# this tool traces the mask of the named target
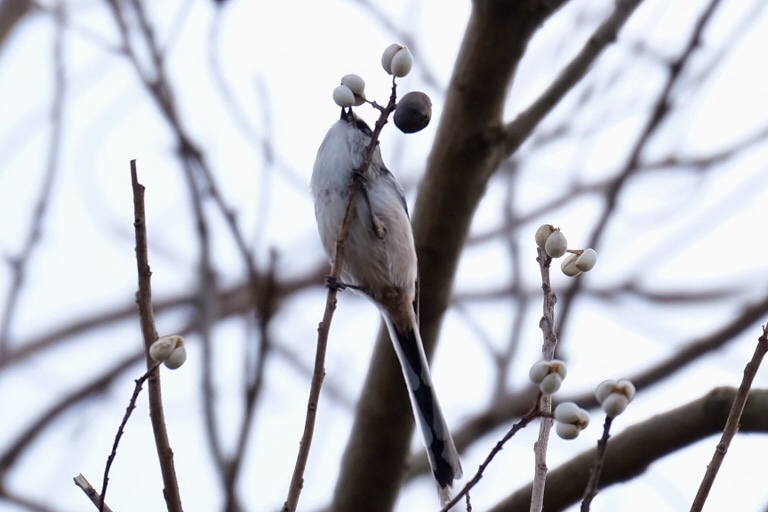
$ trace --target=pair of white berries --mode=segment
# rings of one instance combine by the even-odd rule
[[[597,386],[595,393],[597,399],[606,415],[613,418],[624,412],[635,395],[635,386],[627,379],[619,380],[605,380]],[[556,432],[562,439],[575,439],[579,433],[589,425],[589,413],[572,402],[563,402],[556,407],[554,414],[556,422]]]
[[[150,345],[149,353],[151,358],[156,362],[163,362],[168,369],[176,369],[183,365],[186,360],[186,352],[184,338],[179,335],[167,335],[160,338]]]
[[[529,375],[529,379],[538,386],[541,392],[547,395],[551,395],[557,392],[560,388],[563,381],[567,374],[567,368],[565,363],[560,360],[554,359],[547,361],[540,361],[536,363],[530,368]]]
[[[555,408],[554,415],[556,422],[555,431],[561,438],[569,440],[577,437],[579,433],[587,427],[590,420],[588,412],[572,402],[565,402],[560,404]],[[532,366],[529,372],[529,379],[538,386],[541,392],[550,396],[559,390],[563,381],[567,374],[566,363],[560,360],[554,359],[547,361],[539,361]]]
[[[618,380],[606,380],[598,385],[595,392],[595,396],[602,409],[608,416],[615,417],[625,411],[628,405],[633,399],[636,393],[636,389],[633,383],[625,378]]]
[[[555,430],[559,437],[568,440],[575,439],[582,430],[586,429],[590,421],[589,413],[573,402],[562,402],[556,407],[554,413],[554,418],[556,422]]]
[[[362,105],[366,100],[364,89],[365,89],[365,82],[361,77],[355,74],[347,74],[341,80],[341,84],[334,89],[333,94],[333,98],[336,104],[343,108]],[[387,73],[396,77],[403,77],[407,75],[412,68],[413,62],[413,56],[406,46],[395,43],[386,48],[382,55],[381,62],[382,66]]]
[[[348,74],[341,78],[341,84],[334,89],[333,94],[333,98],[335,103],[343,108],[362,105],[366,100],[364,89],[365,87],[365,82],[359,75],[353,74]]]
[[[537,246],[543,250],[552,258],[558,258],[566,254],[566,252],[571,253],[561,262],[561,269],[566,276],[573,277],[590,270],[595,266],[597,259],[596,250],[589,248],[585,249],[569,250],[567,247],[567,241],[565,236],[559,229],[554,227],[550,224],[543,224],[537,230],[535,236]]]
[[[397,77],[406,77],[412,68],[413,62],[413,56],[406,46],[397,43],[393,43],[384,50],[381,59],[381,63],[384,70],[390,75]]]

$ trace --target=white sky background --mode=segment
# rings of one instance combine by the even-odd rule
[[[280,277],[304,275],[324,259],[316,234],[308,184],[316,147],[339,112],[330,95],[342,74],[353,72],[366,78],[368,97],[385,102],[390,81],[378,64],[381,51],[397,38],[352,2],[250,2],[232,0],[218,13],[212,1],[154,1],[149,12],[162,42],[172,41],[167,70],[186,126],[206,153],[224,194],[263,265],[270,248],[278,252]],[[66,97],[62,143],[52,198],[11,333],[16,344],[68,322],[131,302],[136,287],[129,160],[137,158],[140,181],[145,184],[154,296],[161,299],[192,288],[196,280],[197,245],[186,187],[174,152],[172,136],[125,58],[104,49],[119,42],[110,16],[102,1],[65,2],[71,24],[65,35]],[[573,393],[649,365],[687,341],[728,321],[745,302],[763,296],[768,278],[764,253],[768,197],[767,148],[764,143],[706,174],[668,170],[635,176],[605,237],[598,264],[587,280],[595,288],[642,273],[641,284],[653,289],[743,288],[731,304],[665,309],[639,301],[582,301],[567,328],[568,388]],[[666,76],[658,60],[677,55],[705,2],[647,0],[589,76],[601,100],[580,111],[575,90],[538,130],[543,134],[571,112],[578,112],[577,131],[540,151],[523,147],[515,210],[532,212],[576,183],[593,183],[616,173]],[[654,140],[644,159],[704,154],[726,147],[767,125],[768,77],[763,58],[768,41],[768,14],[760,10],[751,25],[742,23],[755,2],[724,2],[704,38],[704,47],[682,84],[705,83],[693,95],[680,88],[673,97],[679,111]],[[31,14],[0,51],[0,254],[13,257],[23,246],[48,154],[54,23],[49,14]],[[13,490],[55,504],[58,510],[88,510],[90,506],[70,478],[81,472],[96,486],[139,369],[138,365],[101,396],[74,410],[28,452],[7,483]],[[409,137],[387,128],[381,144],[389,167],[414,195],[439,117],[442,98],[469,11],[468,2],[386,2],[385,13],[417,39],[415,72],[401,81],[401,91],[420,89],[431,94],[436,115],[428,129]],[[334,321],[326,368],[328,388],[341,389],[343,401],[324,394],[300,508],[309,512],[328,502],[351,421],[350,406],[358,395],[378,323],[376,309],[344,293]],[[70,342],[0,374],[0,451],[57,397],[141,346],[137,318]],[[303,423],[308,381],[294,364],[272,357],[240,491],[250,510],[278,510],[285,498]],[[200,419],[199,346],[191,336],[187,365],[163,376],[166,411],[186,511],[216,511],[221,496],[206,466],[210,460]],[[449,313],[434,364],[434,379],[451,426],[485,407],[490,392],[489,359],[464,315]],[[533,100],[609,11],[611,2],[575,1],[551,19],[530,45],[508,103],[508,119]],[[641,479],[599,493],[593,511],[681,510],[689,506],[716,441],[712,438],[653,465]],[[760,330],[757,324],[742,341],[638,396],[628,412],[614,423],[617,430],[702,395],[716,385],[737,385]],[[107,502],[115,511],[162,510],[161,484],[143,395],[124,435],[111,476]],[[738,436],[713,489],[709,510],[760,510],[768,501],[763,485],[748,485],[744,476],[765,471],[766,437]],[[217,398],[224,427],[233,429],[240,412],[241,346],[252,337],[242,320],[230,320],[217,326]],[[325,296],[319,285],[288,302],[274,321],[273,338],[309,366]],[[472,495],[475,510],[484,510],[531,478],[533,427],[511,441]],[[532,290],[538,279],[531,234],[542,221],[558,224],[575,247],[588,236],[598,208],[586,197],[534,219],[520,237],[531,256],[518,264]],[[497,243],[471,245],[460,266],[456,293],[493,288],[512,273],[506,250]],[[467,303],[466,309],[493,346],[503,347],[510,333],[509,301]],[[223,283],[238,283],[246,272],[218,212],[210,208],[217,269]],[[500,226],[506,185],[495,177],[472,226],[477,235]],[[529,313],[525,340],[510,380],[519,385],[539,350],[538,309]],[[255,138],[236,124],[222,102],[209,63],[212,50]],[[436,510],[433,483],[422,477],[403,493],[397,510]],[[603,419],[596,416],[586,435],[574,442],[551,441],[550,467],[595,443]],[[471,474],[505,429],[500,429],[474,445],[463,457],[464,470]],[[168,334],[185,322],[186,315],[159,316],[157,329]],[[712,75],[706,67],[713,52],[735,36]],[[275,161],[267,164],[257,140],[266,136],[273,145]],[[12,275],[7,265],[0,267],[0,297],[5,297]],[[211,26],[218,23],[217,39],[211,50]],[[359,109],[369,121],[375,118],[371,109]],[[0,511],[22,510],[0,502]],[[768,386],[763,371],[755,386]],[[558,273],[555,286],[567,283]]]

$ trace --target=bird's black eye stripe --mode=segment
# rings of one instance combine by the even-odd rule
[[[341,115],[341,120],[345,121],[351,124],[354,123],[355,127],[366,135],[372,138],[372,131],[365,121],[355,115],[351,108],[346,109],[342,108]]]
[[[370,137],[371,135],[372,137],[372,132],[369,126],[363,120],[358,118],[357,120],[356,118],[356,125],[357,129],[358,129]]]

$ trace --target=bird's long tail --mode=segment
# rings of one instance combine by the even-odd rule
[[[415,418],[423,436],[431,468],[438,487],[438,492],[442,505],[451,500],[450,488],[454,481],[463,475],[458,452],[449,431],[432,384],[427,361],[417,325],[399,331],[384,314],[385,320],[405,377]]]

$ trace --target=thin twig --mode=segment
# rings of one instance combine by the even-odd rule
[[[462,497],[466,495],[469,500],[469,492],[482,478],[485,471],[494,458],[503,448],[505,443],[526,426],[534,419],[542,415],[542,412],[539,407],[541,394],[536,402],[535,406],[523,416],[522,416],[518,422],[514,423],[510,429],[493,448],[485,459],[480,465],[474,476],[470,479],[456,496],[439,511],[442,512],[447,512],[460,501]]]
[[[20,20],[22,20],[34,6],[32,0],[6,0],[0,2],[0,50],[3,50],[8,36],[17,26]]]
[[[57,4],[54,8],[56,27],[53,51],[54,73],[54,95],[50,113],[50,124],[51,128],[47,160],[39,194],[34,206],[30,226],[23,247],[18,256],[9,259],[12,272],[12,277],[0,319],[0,362],[7,357],[10,339],[11,327],[26,276],[27,267],[41,239],[46,213],[51,203],[50,197],[53,190],[56,173],[59,167],[66,87],[66,72],[64,62],[64,42],[65,20],[63,5]]]
[[[627,428],[623,432],[610,436],[611,449],[607,453],[601,483],[603,489],[611,485],[630,482],[647,473],[648,466],[676,452],[722,431],[737,392],[735,388],[714,388],[701,397],[671,410],[660,412],[654,416]],[[548,511],[564,510],[580,501],[589,477],[589,471],[597,457],[597,448],[593,447],[563,463],[549,473],[547,486],[557,492],[547,492],[545,506]],[[752,389],[742,419],[742,432],[768,433],[768,390],[758,390]],[[530,504],[531,488],[530,482],[511,494],[494,506],[486,508],[487,512],[505,512],[526,510]],[[622,511],[628,507],[617,507]]]
[[[540,425],[539,436],[534,445],[535,467],[530,508],[531,512],[541,512],[543,508],[544,494],[547,472],[546,455],[550,431],[554,422],[551,416],[552,400],[550,395],[544,395],[540,401],[540,406],[543,417]],[[540,268],[543,296],[543,314],[539,324],[543,335],[542,354],[544,360],[553,360],[558,339],[554,328],[555,324],[555,318],[554,309],[557,299],[550,283],[550,267],[552,260],[542,248],[537,248],[537,260]]]
[[[145,351],[147,368],[150,374],[148,380],[150,417],[164,485],[164,494],[168,512],[182,512],[181,500],[176,476],[172,450],[169,441],[164,416],[159,371],[149,355],[149,346],[158,339],[151,302],[151,272],[148,260],[147,235],[144,202],[144,186],[138,182],[136,160],[131,160],[131,177],[134,207],[134,223],[136,242],[136,255],[138,275],[138,290],[136,300],[138,306]]]
[[[226,504],[224,510],[240,510],[237,506],[236,486],[243,460],[246,453],[247,444],[254,420],[257,402],[263,387],[263,379],[268,355],[272,350],[273,346],[270,340],[270,325],[277,307],[276,278],[277,255],[276,251],[271,251],[270,261],[264,283],[260,290],[259,299],[256,305],[256,315],[259,320],[258,327],[258,347],[253,346],[245,358],[245,365],[246,383],[244,396],[243,417],[241,421],[233,455],[226,463],[224,484],[225,488]]]
[[[318,327],[318,336],[314,369],[311,383],[304,428],[287,498],[280,512],[292,512],[296,510],[303,484],[303,476],[307,463],[314,430],[321,387],[325,374],[324,363],[330,326],[336,306],[337,286],[328,286],[326,305],[322,320]],[[349,191],[349,199],[342,224],[336,241],[334,257],[331,268],[330,278],[338,283],[343,265],[345,243],[352,221],[356,215],[357,204],[356,197],[363,187],[362,181],[357,177],[365,174],[371,164],[381,131],[387,122],[388,117],[394,110],[396,103],[396,84],[393,78],[392,92],[387,106],[381,110],[381,114],[374,127],[370,142],[366,148],[360,168],[353,175]]]
[[[160,363],[156,363],[135,382],[135,387],[124,415],[119,427],[113,443],[112,451],[108,457],[103,476],[102,490],[98,507],[100,512],[104,512],[109,509],[105,504],[105,499],[107,491],[110,470],[115,458],[116,458],[118,445],[131,414],[135,408],[137,400],[142,388],[143,384],[154,370],[158,367]]]
[[[64,346],[67,342],[82,341],[78,335],[93,329],[107,329],[119,322],[125,321],[135,315],[135,302],[130,302],[110,309],[89,314],[80,318],[68,319],[67,323],[32,337],[19,340],[18,346],[9,351],[7,357],[0,362],[0,370],[35,356],[44,351]],[[226,286],[220,286],[214,291],[218,296],[216,300],[222,305],[217,313],[216,321],[247,314],[255,306],[248,281]],[[314,288],[322,277],[327,274],[327,262],[318,263],[301,275],[281,280],[275,285],[276,301],[281,303],[285,298],[307,289]],[[157,313],[170,313],[195,306],[199,292],[184,291],[155,301],[153,310]],[[192,330],[195,322],[191,320],[184,329]],[[259,273],[259,280],[264,280],[264,273]],[[186,334],[177,330],[177,334]]]
[[[505,152],[508,156],[515,152],[542,120],[587,73],[593,64],[606,48],[616,40],[618,33],[643,0],[617,0],[612,14],[595,31],[590,37],[582,49],[566,66],[546,90],[525,110],[518,115],[514,120],[505,126],[506,136]]]
[[[5,450],[0,456],[0,468],[9,468],[14,465],[19,458],[25,454],[46,430],[52,426],[62,415],[73,409],[83,401],[88,398],[106,391],[114,380],[121,376],[123,372],[136,365],[140,360],[142,355],[135,354],[127,356],[106,369],[100,374],[77,389],[62,396],[47,409],[42,412],[22,430],[17,438],[10,442]]]
[[[223,447],[221,431],[216,417],[213,384],[211,326],[218,317],[216,298],[211,291],[216,289],[207,224],[203,207],[204,198],[211,197],[223,217],[247,270],[250,299],[249,303],[256,302],[262,281],[256,269],[253,253],[240,229],[236,212],[227,204],[204,154],[184,127],[165,68],[167,48],[161,47],[143,3],[137,0],[131,0],[130,5],[135,13],[136,26],[151,60],[143,64],[132,44],[125,15],[121,10],[128,4],[120,5],[114,0],[109,1],[123,40],[124,52],[132,64],[140,80],[149,93],[174,134],[191,194],[200,243],[199,282],[198,304],[201,312],[198,328],[203,349],[203,391],[202,396],[205,419],[206,438],[223,486],[229,489],[238,454],[227,456]],[[254,308],[256,324],[262,322],[258,315],[258,310]],[[265,365],[259,362],[254,369],[259,372]],[[255,415],[253,409],[249,414],[251,423]],[[262,377],[258,374],[253,381],[261,381]]]
[[[80,488],[97,508],[103,512],[112,512],[110,508],[104,503],[103,498],[81,473],[73,478],[75,485]]]
[[[581,512],[588,512],[592,501],[597,494],[599,489],[599,483],[602,470],[604,466],[607,449],[607,443],[610,437],[610,428],[614,417],[607,415],[604,424],[603,433],[601,438],[597,443],[597,457],[595,463],[590,472],[590,477],[586,486],[581,507]]]
[[[692,62],[695,51],[700,47],[704,31],[707,27],[720,0],[710,0],[709,4],[697,21],[683,50],[678,57],[669,63],[667,78],[652,107],[651,114],[631,148],[629,156],[616,176],[608,186],[603,198],[604,204],[600,215],[592,229],[592,233],[586,246],[597,249],[603,237],[608,231],[607,226],[619,204],[618,198],[631,178],[641,169],[641,157],[653,136],[660,128],[673,110],[673,92],[683,76],[683,72]],[[570,287],[562,293],[563,304],[560,311],[560,332],[568,320],[575,302],[573,298],[581,291],[584,280],[578,277]]]
[[[707,467],[705,474],[691,508],[691,512],[698,512],[702,510],[714,481],[727,452],[731,442],[738,431],[740,422],[752,383],[762,361],[768,350],[768,325],[763,326],[763,332],[759,339],[752,358],[745,368],[743,378],[732,406],[720,441],[716,448],[711,461]]]
[[[768,297],[763,297],[758,301],[747,305],[733,318],[723,325],[715,328],[707,335],[678,343],[679,348],[675,353],[626,377],[632,381],[638,391],[662,383],[677,371],[687,367],[709,354],[735,340],[768,313]],[[500,426],[522,415],[525,411],[522,407],[535,397],[534,387],[530,386],[516,391],[508,392],[496,399],[493,405],[471,417],[459,428],[454,431],[454,441],[461,452],[465,451],[478,439]],[[408,462],[409,469],[406,473],[405,481],[409,481],[418,475],[428,473],[429,467],[426,456],[421,452],[413,454]],[[598,405],[593,392],[589,391],[563,396],[559,400],[576,402],[581,408],[592,409]],[[579,491],[580,497],[583,486]]]

